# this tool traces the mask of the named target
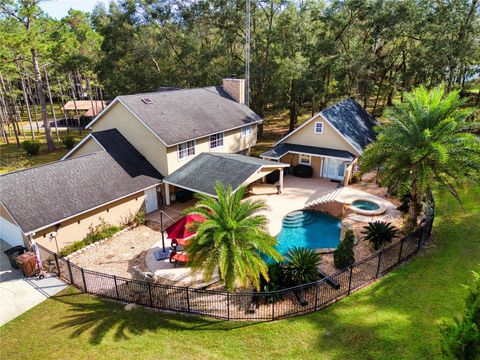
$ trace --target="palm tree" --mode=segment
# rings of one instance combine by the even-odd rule
[[[378,250],[387,244],[391,243],[399,234],[398,229],[388,222],[378,221],[374,221],[376,222],[371,222],[367,225],[363,227],[362,234],[365,235],[364,239],[370,242],[373,246],[375,250]]]
[[[480,125],[473,120],[467,120],[474,110],[462,107],[464,103],[456,90],[446,95],[443,87],[437,87],[429,91],[422,86],[405,96],[405,102],[396,105],[386,111],[385,115],[388,121],[385,125],[379,127],[377,140],[366,149],[361,160],[361,167],[363,172],[379,169],[379,179],[381,184],[396,192],[400,196],[408,195],[411,199],[406,223],[407,229],[415,229],[421,209],[422,196],[428,196],[432,188],[438,185],[446,187],[459,201],[455,188],[467,179],[479,179],[480,170],[480,142],[479,137],[470,132]]]
[[[261,276],[268,280],[268,266],[262,256],[267,256],[277,261],[281,260],[282,256],[274,247],[278,241],[265,230],[266,217],[259,213],[268,209],[263,201],[242,200],[246,190],[244,186],[233,192],[231,186],[226,187],[220,183],[216,183],[215,188],[217,199],[204,194],[196,194],[198,201],[194,206],[185,212],[189,214],[201,214],[207,221],[192,224],[194,230],[198,232],[186,249],[190,259],[189,265],[194,272],[203,271],[205,281],[210,280],[217,269],[221,279],[225,284],[228,291],[234,291],[236,283],[245,286],[253,285],[258,291]]]
[[[289,250],[285,256],[285,267],[287,276],[294,285],[299,285],[309,283],[315,281],[319,278],[319,272],[318,268],[321,262],[321,255],[317,253],[314,249],[300,247],[296,247]]]

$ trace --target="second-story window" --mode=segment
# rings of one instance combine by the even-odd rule
[[[246,125],[241,128],[241,137],[245,137],[251,134],[252,132],[252,126],[250,125]]]
[[[224,143],[224,134],[223,132],[221,133],[214,134],[210,136],[210,149],[218,148],[223,147]]]
[[[190,141],[177,145],[178,158],[179,160],[187,158],[195,155],[195,141],[193,140],[194,141]]]
[[[318,134],[323,134],[323,122],[316,122],[315,125],[315,133]]]

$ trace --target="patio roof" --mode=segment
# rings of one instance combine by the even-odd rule
[[[216,196],[214,186],[217,181],[232,187],[233,191],[237,191],[240,186],[248,184],[248,180],[255,174],[262,170],[269,169],[272,171],[289,166],[288,164],[236,154],[202,153],[164,179],[165,183],[192,191],[206,194],[212,196]]]
[[[262,158],[279,159],[283,156],[288,153],[298,153],[310,155],[315,156],[320,156],[336,158],[351,160],[355,159],[355,155],[354,155],[347,151],[335,149],[302,145],[285,143],[281,143],[260,155]]]

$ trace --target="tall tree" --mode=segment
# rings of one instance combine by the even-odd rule
[[[377,140],[367,148],[361,159],[361,169],[365,172],[378,169],[380,182],[400,195],[410,196],[410,204],[407,223],[409,229],[415,229],[421,209],[421,200],[436,186],[444,186],[458,199],[456,187],[466,181],[480,181],[480,137],[469,132],[480,126],[478,121],[468,119],[474,110],[462,107],[465,103],[460,99],[458,90],[447,94],[442,86],[429,90],[422,86],[405,95],[405,102],[388,109],[385,114],[388,123],[379,128]]]

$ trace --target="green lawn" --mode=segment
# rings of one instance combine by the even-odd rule
[[[1,357],[7,359],[35,358],[82,359],[168,358],[173,359],[247,358],[354,359],[434,359],[440,357],[439,326],[443,321],[451,321],[453,316],[460,313],[463,302],[464,290],[461,285],[470,281],[470,272],[480,261],[480,186],[465,189],[462,193],[463,208],[444,192],[437,193],[438,215],[435,222],[434,243],[425,251],[381,280],[324,310],[310,315],[269,323],[249,323],[220,321],[196,317],[159,313],[140,308],[127,311],[119,304],[91,296],[83,295],[70,288],[0,328]]]

